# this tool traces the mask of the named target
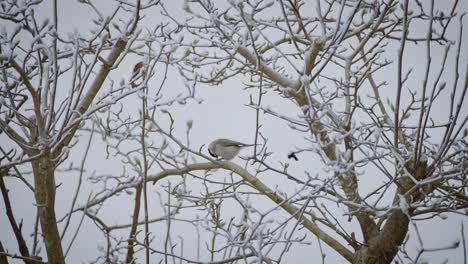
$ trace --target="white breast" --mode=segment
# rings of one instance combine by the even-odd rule
[[[221,146],[217,145],[215,148],[215,154],[221,157],[226,160],[230,160],[234,158],[239,153],[240,149],[239,147],[235,146],[230,146],[224,147],[226,146]]]

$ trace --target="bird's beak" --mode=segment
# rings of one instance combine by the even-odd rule
[[[208,150],[209,153],[212,157],[217,158],[219,157],[215,154],[209,149]]]

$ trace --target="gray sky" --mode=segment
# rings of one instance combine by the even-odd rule
[[[218,86],[199,85],[196,96],[204,101],[200,104],[192,99],[185,105],[174,104],[169,109],[175,118],[175,133],[183,139],[187,120],[195,120],[191,134],[191,146],[195,149],[220,137],[235,139],[246,143],[253,142],[255,133],[255,111],[244,105],[249,103],[250,96],[257,97],[257,91],[243,89],[242,78],[234,78]],[[277,165],[281,162],[286,162],[288,152],[305,143],[304,135],[290,129],[285,122],[267,115],[262,115],[262,132],[269,139],[268,148],[272,153],[270,162]],[[439,218],[418,222],[417,226],[423,236],[424,246],[429,247],[446,246],[461,238],[461,224],[468,225],[467,217],[453,214],[445,220]],[[97,248],[104,245],[104,238],[88,218],[84,218],[81,230],[67,259],[69,263],[81,263],[95,258]],[[6,181],[17,219],[23,219],[23,234],[28,238],[33,229],[35,214],[33,194],[29,191],[17,180],[7,179]],[[60,32],[82,31],[92,24],[88,10],[79,6],[75,0],[59,1],[59,16]],[[100,136],[94,135],[92,149],[87,159],[86,179],[92,172],[121,175],[122,168],[119,158],[106,158],[104,145]],[[133,197],[123,194],[106,204],[99,213],[109,224],[125,224],[130,222],[133,208]],[[68,209],[78,178],[78,172],[58,173],[56,181],[61,184],[57,191],[57,201],[56,210],[58,218],[62,217]],[[319,260],[320,253],[316,239],[310,233],[307,240],[312,245],[296,245],[285,256],[283,263],[301,263],[315,259]],[[290,172],[300,174],[306,170],[318,174],[323,173],[319,159],[312,154],[304,154],[299,162],[291,162]],[[424,69],[424,51],[422,43],[406,51],[407,66],[413,68],[413,76],[422,76]],[[280,110],[282,114],[295,117],[300,113],[297,107],[274,93],[268,93],[264,99],[264,104]],[[5,247],[13,252],[17,251],[16,242],[4,212],[3,201],[0,207],[0,238]],[[464,255],[460,246],[459,249],[426,254],[424,258],[432,263],[439,263],[448,257],[450,263],[461,263]],[[196,249],[189,247],[196,242],[196,233],[191,225],[174,223],[174,232],[185,235],[185,249],[188,256],[194,256]],[[289,186],[286,178],[277,175],[263,174],[259,178],[271,188],[290,192],[294,191],[294,186]],[[176,71],[171,70],[163,94],[169,98],[184,90],[182,80]],[[138,59],[130,56],[111,76],[117,83],[121,78],[128,79],[134,64]],[[75,166],[79,165],[89,136],[83,133],[76,147],[72,149],[69,161],[73,161]],[[156,188],[152,185],[148,185],[151,195],[150,212],[153,217],[162,213]],[[380,179],[375,179],[371,170],[365,173],[360,180],[362,191],[380,184]],[[85,181],[78,203],[83,205],[92,190],[97,191],[99,187]],[[127,112],[135,114],[140,101],[134,96],[124,100]],[[76,214],[63,244],[65,248],[70,242],[72,235],[80,220],[82,214]],[[327,263],[341,263],[343,258],[323,244],[327,257]],[[254,207],[266,210],[275,206],[269,200],[253,198]],[[158,22],[159,14],[145,14],[144,25],[150,27]],[[443,120],[447,117],[447,105],[437,105],[436,118]],[[182,15],[182,1],[170,1],[166,6]],[[162,231],[151,224],[150,228],[157,241],[163,241]],[[106,7],[111,1],[98,1],[97,5],[105,12],[112,10]],[[157,185],[176,184],[181,178],[172,177]],[[468,1],[462,1],[459,8],[462,13],[468,11]],[[50,6],[39,11],[40,16],[47,17],[51,11]],[[354,231],[358,230],[357,222],[343,222]],[[421,78],[414,78],[408,85],[421,86]],[[397,47],[389,45],[390,52],[397,53]],[[1,135],[0,139],[7,147],[10,143]],[[376,76],[382,80],[393,81],[387,76]],[[286,214],[277,213],[278,219],[285,219]],[[412,236],[409,243],[416,245],[416,237]],[[234,162],[240,164],[246,163],[237,157]],[[448,36],[453,38],[458,32],[449,32]],[[388,91],[389,99],[393,98],[394,91]],[[467,58],[467,50],[463,49],[463,58]],[[215,175],[226,176],[223,172],[217,171]],[[433,60],[437,61],[442,59],[435,54]],[[119,233],[126,237],[129,230]],[[465,25],[465,44],[468,32]],[[414,227],[410,225],[410,231],[413,235]],[[246,150],[241,156],[251,154]],[[390,78],[396,77],[394,70]],[[194,184],[193,188],[203,188]],[[299,230],[298,234],[306,233]],[[449,94],[443,94],[448,99]],[[317,163],[309,162],[314,159]],[[25,171],[30,169],[24,166]],[[156,141],[160,139],[148,139]]]

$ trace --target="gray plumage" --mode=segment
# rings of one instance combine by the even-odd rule
[[[208,151],[211,156],[215,158],[221,158],[226,160],[230,160],[236,157],[239,152],[242,148],[247,147],[253,146],[256,144],[247,144],[235,141],[229,139],[219,138],[221,139],[217,139],[210,143],[208,147]]]

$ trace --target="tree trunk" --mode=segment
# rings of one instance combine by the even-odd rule
[[[377,236],[370,240],[367,246],[361,247],[356,253],[355,257],[352,262],[354,264],[382,264],[391,263],[391,262],[398,252],[399,248],[406,236],[408,230],[409,218],[400,210],[395,210],[389,217],[384,227]]]
[[[42,233],[44,238],[47,253],[48,263],[54,264],[59,263],[65,263],[61,242],[57,226],[55,211],[55,190],[54,165],[49,151],[45,149],[45,154],[32,162],[35,185],[35,194],[36,202],[39,212]]]
[[[390,263],[396,255],[408,232],[409,219],[407,215],[397,208],[389,215],[383,228],[374,236],[370,240],[367,245],[360,248],[356,253],[352,263],[355,264],[379,264]],[[429,173],[426,161],[417,162],[409,161],[405,166],[410,173],[418,180],[427,178]],[[399,186],[397,193],[401,195],[408,194],[408,191],[414,187],[414,182],[406,176],[401,175],[397,181]],[[411,201],[418,201],[424,197],[423,193],[417,190],[405,197],[407,204]],[[413,210],[410,208],[408,212],[410,216]],[[395,204],[398,196],[396,194],[394,201]]]

